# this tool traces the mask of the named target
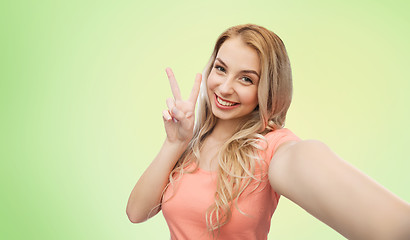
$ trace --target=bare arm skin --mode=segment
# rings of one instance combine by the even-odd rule
[[[410,205],[395,195],[335,154],[323,143],[313,140],[304,140],[306,141],[284,143],[275,154],[269,167],[269,178],[271,186],[279,193],[299,205],[311,214],[337,231],[348,239],[395,240],[401,240],[410,239]]]
[[[142,222],[153,216],[159,212],[162,193],[168,182],[169,175],[179,158],[187,147],[189,142],[192,138],[194,122],[194,112],[196,100],[198,96],[201,80],[201,75],[197,74],[191,94],[188,100],[182,100],[178,85],[173,74],[172,70],[168,68],[167,73],[174,99],[167,99],[168,110],[163,110],[163,116],[164,124],[167,136],[161,149],[156,157],[145,171],[136,184],[133,189],[128,200],[126,211],[128,217],[131,222],[136,223]]]

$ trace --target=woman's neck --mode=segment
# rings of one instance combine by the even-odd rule
[[[232,137],[236,130],[239,123],[239,121],[233,121],[231,120],[229,121],[218,119],[216,124],[211,134],[213,138],[213,139],[223,141],[225,141],[231,137]]]

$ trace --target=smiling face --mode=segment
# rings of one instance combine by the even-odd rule
[[[242,118],[252,112],[258,106],[258,85],[260,77],[260,62],[258,53],[252,48],[244,43],[239,36],[225,41],[220,48],[217,55],[211,71],[207,80],[207,91],[213,114],[219,119],[224,120],[234,120]]]

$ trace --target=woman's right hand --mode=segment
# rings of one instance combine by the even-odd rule
[[[201,74],[197,74],[195,80],[190,96],[188,100],[182,100],[178,84],[172,71],[169,67],[166,71],[174,98],[168,98],[167,103],[168,109],[163,111],[163,118],[168,141],[176,143],[179,142],[187,145],[193,136],[193,130],[195,118],[195,106],[198,96],[202,77]]]
[[[195,104],[198,97],[201,81],[201,75],[197,73],[191,94],[188,100],[182,100],[179,88],[171,69],[166,69],[174,98],[167,99],[168,110],[163,111],[163,116],[167,137],[158,154],[137,182],[132,191],[128,200],[126,212],[131,222],[136,223],[142,222],[155,215],[160,209],[163,193],[169,181],[169,176],[179,158],[186,148],[193,135],[194,117]]]

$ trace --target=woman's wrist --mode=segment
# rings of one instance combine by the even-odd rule
[[[185,151],[189,144],[189,141],[169,140],[171,139],[166,138],[164,142],[164,147],[166,147],[172,149],[171,151],[173,151],[175,153],[180,152],[181,154]]]

